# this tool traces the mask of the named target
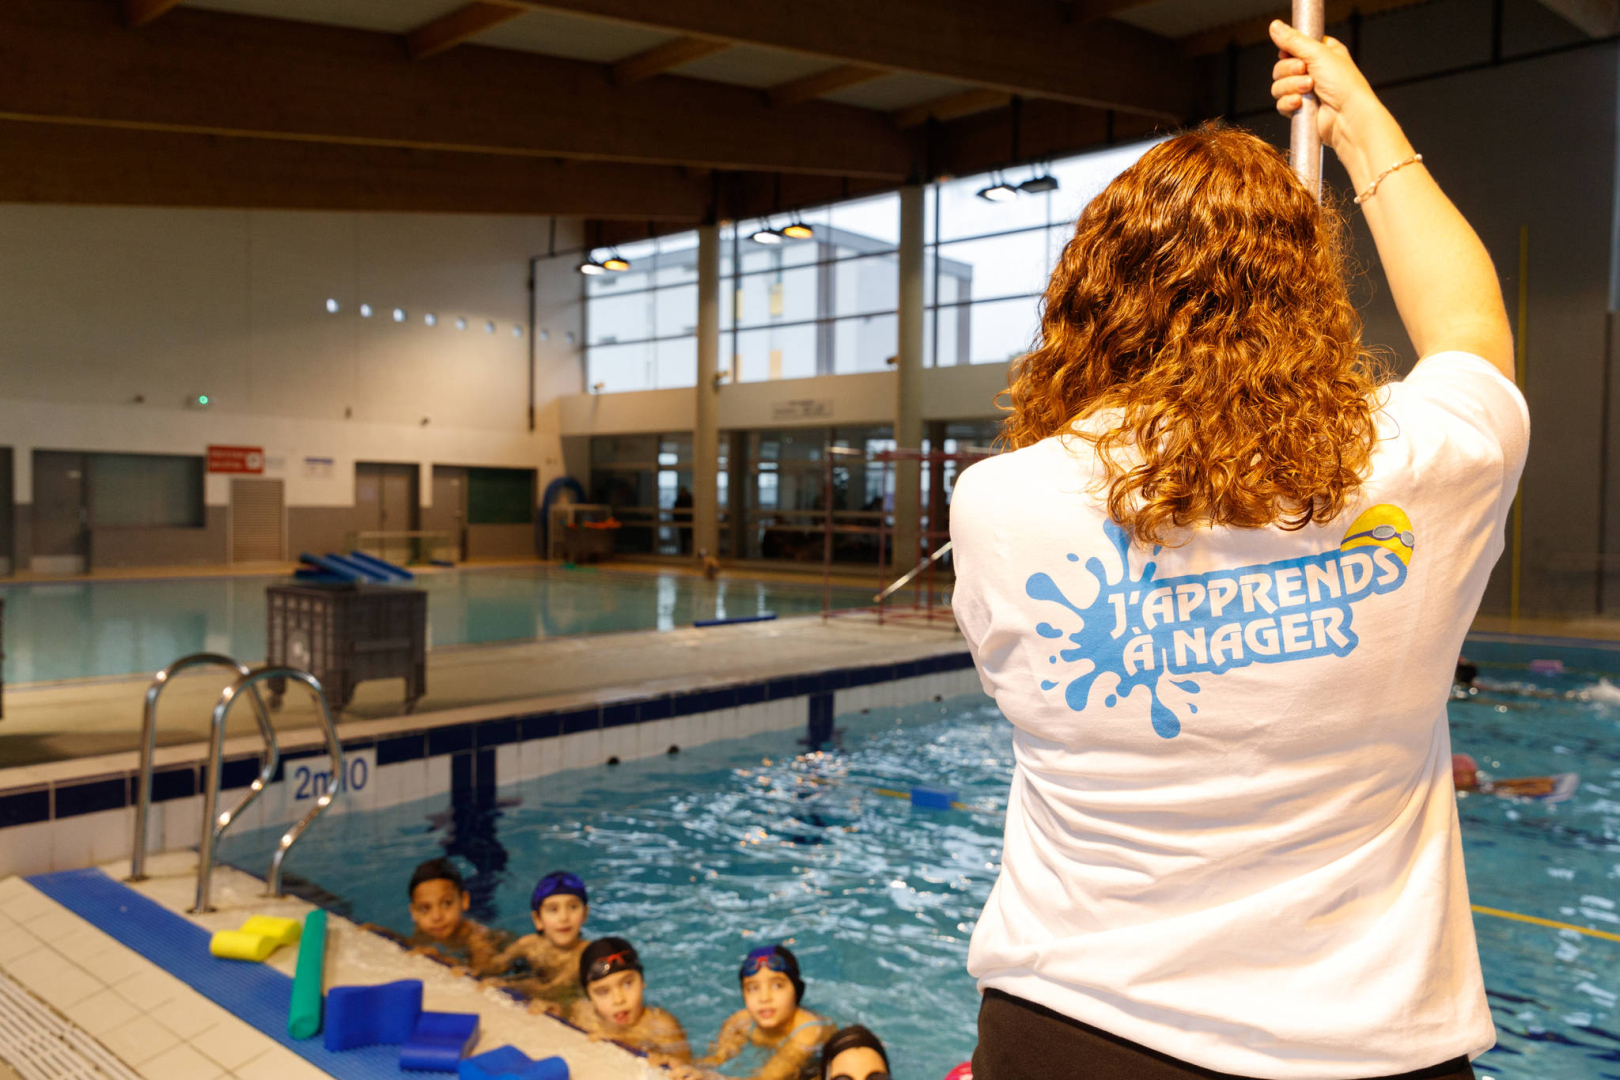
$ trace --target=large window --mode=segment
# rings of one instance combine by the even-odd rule
[[[763,245],[750,238],[758,229],[789,224],[788,215],[739,222],[721,229],[721,366],[733,381],[750,382],[885,370],[897,353],[899,195],[891,193],[808,210],[791,218],[811,227],[812,236]],[[1058,188],[994,204],[977,196],[990,177],[968,177],[929,186],[926,209],[924,364],[937,366],[1005,362],[1027,350],[1036,331],[1038,298],[1084,204],[1152,144],[1141,143],[1061,160],[1006,176],[1014,185],[1029,175],[1050,173]],[[585,277],[588,382],[600,392],[696,385],[697,236],[691,232],[620,247],[631,269]]]
[[[1010,170],[1003,179],[1014,185],[1034,176],[1048,174],[1059,182],[1055,190],[1020,194],[1006,202],[990,202],[976,194],[993,181],[990,175],[961,178],[931,186],[926,207],[927,271],[924,364],[939,366],[973,363],[1006,363],[1029,349],[1038,328],[1038,302],[1054,266],[1073,233],[1075,220],[1088,202],[1153,144],[1144,142],[1059,160],[1050,165]]]

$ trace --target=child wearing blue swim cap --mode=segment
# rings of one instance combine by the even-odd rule
[[[531,894],[531,917],[536,932],[520,937],[496,957],[485,973],[499,978],[502,984],[529,997],[531,1011],[562,1015],[565,1007],[583,994],[579,980],[580,958],[590,943],[580,933],[589,911],[589,897],[584,883],[576,874],[555,870],[540,879]]]
[[[692,1080],[707,1075],[701,1067],[718,1065],[749,1054],[756,1060],[745,1074],[753,1080],[793,1080],[808,1070],[835,1026],[800,1005],[805,988],[796,957],[785,945],[776,944],[751,950],[738,971],[744,1007],[726,1020],[709,1052],[689,1070],[674,1070],[675,1080]]]

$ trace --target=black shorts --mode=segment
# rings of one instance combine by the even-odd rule
[[[991,989],[984,994],[979,1015],[979,1042],[973,1057],[973,1080],[1188,1080],[1239,1080],[1243,1078],[1189,1064],[1019,998]],[[1452,1061],[1395,1076],[1368,1080],[1474,1080],[1475,1074],[1467,1058],[1460,1057]]]

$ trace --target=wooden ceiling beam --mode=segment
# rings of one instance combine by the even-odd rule
[[[472,39],[482,32],[526,13],[529,9],[522,5],[516,5],[497,0],[475,0],[435,20],[409,32],[406,36],[407,51],[413,59],[425,59]]]
[[[898,110],[891,114],[896,126],[903,129],[918,126],[930,120],[949,121],[991,110],[1005,107],[1011,103],[1011,95],[1000,91],[985,89],[974,89],[940,98]]]
[[[221,208],[573,215],[630,221],[644,231],[649,219],[687,227],[705,218],[713,198],[711,181],[675,167],[599,164],[589,169],[567,168],[552,160],[515,157],[484,157],[381,147],[246,139],[0,120],[0,202]]]
[[[1223,52],[1232,45],[1243,47],[1269,42],[1269,24],[1274,19],[1290,20],[1291,10],[1285,4],[1272,13],[1213,28],[1181,39],[1180,43],[1183,56],[1194,58]],[[1325,19],[1328,24],[1345,21],[1355,11],[1366,17],[1428,2],[1430,0],[1325,0]]]
[[[160,17],[179,4],[182,0],[123,0],[122,12],[125,23],[132,28],[142,26]]]
[[[1599,38],[1613,35],[1620,31],[1620,0],[1538,0],[1544,7],[1553,12],[1590,37]]]
[[[837,91],[866,83],[890,75],[888,70],[861,65],[849,64],[835,67],[769,88],[767,94],[773,108],[784,108],[804,103]]]
[[[731,43],[696,37],[679,37],[612,64],[612,81],[617,86],[631,85],[664,73],[674,68],[731,48]]]
[[[0,115],[102,127],[447,151],[481,155],[563,158],[775,172],[813,172],[898,181],[913,173],[918,147],[880,112],[824,102],[801,105],[789,130],[758,90],[695,79],[667,79],[651,94],[615,90],[604,65],[471,45],[449,50],[427,64],[410,61],[393,34],[182,7],[166,16],[159,34],[131,34],[107,16],[104,0],[7,0],[0,4]]]
[[[1050,0],[889,0],[818,0],[817,4],[765,3],[751,0],[521,0],[531,7],[681,34],[788,51],[868,67],[947,78],[1005,92],[1180,119],[1191,116],[1197,96],[1196,71],[1180,57],[1174,43],[1131,26],[1106,19],[1086,23]]]

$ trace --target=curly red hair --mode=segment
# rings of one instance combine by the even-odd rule
[[[1060,433],[1091,442],[1104,466],[1108,513],[1140,543],[1184,543],[1189,528],[1210,526],[1299,528],[1339,516],[1365,476],[1374,442],[1374,399],[1380,367],[1361,342],[1361,323],[1348,295],[1341,219],[1303,189],[1276,148],[1243,130],[1205,126],[1153,147],[1090,202],[1081,215],[1044,294],[1038,344],[1013,365],[1001,439],[1016,449]],[[1104,410],[1118,410],[1119,417],[1086,433],[1072,426]]]

